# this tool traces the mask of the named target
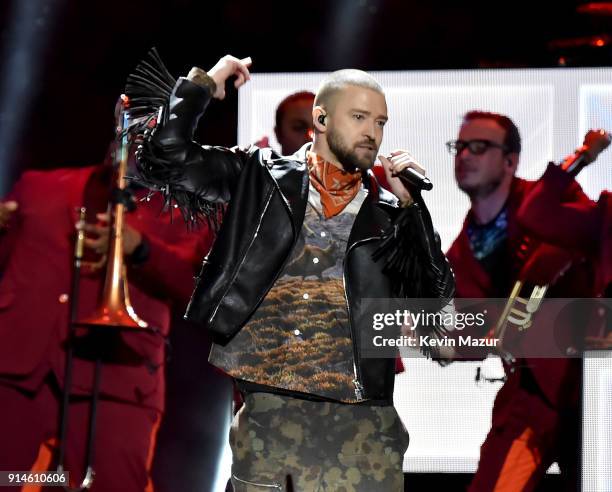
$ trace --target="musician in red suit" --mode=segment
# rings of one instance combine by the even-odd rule
[[[524,260],[519,255],[525,232],[517,221],[517,211],[535,183],[515,177],[521,146],[519,131],[507,116],[473,110],[465,115],[457,140],[447,143],[449,150],[455,157],[455,175],[458,186],[470,199],[471,205],[462,229],[447,254],[455,274],[458,298],[507,298]],[[577,490],[577,476],[579,461],[579,429],[580,361],[576,359],[551,359],[519,359],[515,369],[506,371],[507,379],[497,395],[494,405],[490,432],[482,446],[478,469],[469,488],[470,492],[507,491],[533,491],[553,461],[559,463],[565,490]],[[572,267],[550,291],[556,297],[588,297],[594,295],[591,288],[593,272],[588,263],[582,262],[577,266]],[[578,204],[588,203],[588,198],[574,181],[561,195],[560,201]]]
[[[603,190],[597,202],[565,203],[561,198],[569,187],[576,186],[574,178],[570,173],[563,171],[561,167],[551,163],[525,199],[518,212],[519,223],[535,237],[571,250],[575,250],[598,259],[597,280],[597,291],[603,291],[612,281],[612,204],[612,192]]]
[[[54,470],[58,443],[58,420],[63,384],[69,317],[71,276],[77,208],[86,205],[88,213],[86,248],[91,252],[102,253],[108,242],[107,208],[113,166],[106,164],[89,167],[25,172],[0,206],[0,402],[0,470],[31,471]],[[130,298],[136,313],[155,329],[148,332],[124,331],[105,340],[105,358],[102,365],[93,468],[96,474],[91,491],[152,491],[149,473],[156,433],[164,408],[164,349],[169,327],[171,306],[184,311],[192,290],[197,263],[209,246],[210,236],[206,227],[189,232],[179,214],[170,222],[169,213],[162,213],[161,198],[153,197],[149,203],[137,201],[146,196],[146,190],[135,190],[137,209],[125,217],[124,244]],[[64,467],[70,474],[72,485],[77,485],[83,477],[90,406],[86,397],[91,393],[94,362],[88,354],[101,348],[88,346],[86,337],[84,344],[76,347]],[[90,265],[82,269],[78,299],[78,318],[91,315],[96,307],[104,280],[104,268],[99,254]]]

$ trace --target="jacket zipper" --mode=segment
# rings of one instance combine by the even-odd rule
[[[256,238],[257,238],[262,221],[271,201],[275,189],[276,188],[272,187],[266,200],[264,208],[259,218],[258,224],[246,250],[242,257],[241,261],[235,270],[234,274],[231,279],[226,290],[215,307],[215,308],[212,314],[209,318],[208,323],[212,323],[213,320],[219,308],[222,301],[233,284],[235,279],[239,272],[242,266],[246,260],[248,251],[250,250]]]
[[[259,218],[258,225],[246,251],[231,280],[226,291],[223,295],[209,319],[209,323],[211,324],[222,301],[231,287],[242,266],[246,260],[247,254],[256,238],[259,232],[263,218],[268,208],[274,193],[276,190],[281,198],[281,199],[285,205],[290,216],[292,216],[291,209],[286,199],[282,193],[275,179],[270,175],[273,185],[268,196],[263,210]],[[270,286],[267,288],[266,293],[271,289],[284,269],[284,267],[289,259],[298,239],[298,232],[296,231],[292,219],[291,224],[293,232],[294,238],[291,249],[274,278]],[[266,294],[263,295],[255,305],[249,316],[254,312],[262,301]]]
[[[353,383],[355,387],[355,393],[357,401],[363,401],[367,399],[364,396],[364,388],[362,383],[361,372],[358,362],[360,355],[359,348],[357,345],[349,300],[349,287],[346,278],[346,261],[351,251],[357,246],[367,242],[379,239],[378,237],[371,237],[353,243],[348,249],[343,261],[343,279],[345,299],[349,320],[349,327],[353,350],[353,364],[354,378]]]

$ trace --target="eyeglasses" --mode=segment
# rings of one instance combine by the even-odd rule
[[[474,155],[482,155],[490,148],[500,148],[505,153],[507,153],[509,149],[506,145],[500,144],[484,139],[476,139],[472,140],[452,140],[446,143],[447,149],[451,155],[458,155],[467,147],[470,153]]]

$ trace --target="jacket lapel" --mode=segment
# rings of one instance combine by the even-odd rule
[[[367,189],[368,193],[356,217],[349,237],[348,248],[358,242],[366,239],[379,238],[385,229],[391,225],[392,219],[398,209],[383,199],[384,190],[381,189],[372,182],[372,172],[369,171],[363,175],[364,183],[364,187]]]
[[[306,164],[306,153],[310,148],[312,144],[308,143],[289,158],[285,157],[276,157],[269,148],[261,151],[261,160],[279,191],[293,225],[295,238],[301,229],[303,222],[308,201],[309,185],[309,177]],[[387,202],[378,191],[377,187],[371,183],[371,170],[364,174],[364,186],[369,191],[355,219],[349,238],[348,247],[362,240],[380,237],[384,229],[391,224],[391,220],[397,208]],[[385,193],[386,198],[390,193]]]
[[[461,259],[461,263],[453,265],[457,277],[461,277],[465,276],[464,281],[460,285],[472,284],[469,289],[469,293],[461,293],[461,297],[480,297],[475,292],[479,292],[481,297],[486,297],[486,293],[491,292],[492,286],[490,277],[475,257],[470,246],[469,239],[467,233],[467,219],[458,237],[458,254]]]
[[[302,227],[308,199],[309,185],[309,178],[306,163],[306,152],[311,144],[307,144],[295,154],[289,158],[286,157],[274,158],[270,149],[266,149],[261,155],[262,162],[270,174],[273,181],[279,192],[291,220],[293,226],[294,240]]]

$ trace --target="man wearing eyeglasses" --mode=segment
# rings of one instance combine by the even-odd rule
[[[521,138],[517,128],[510,118],[501,114],[470,110],[464,117],[457,139],[447,143],[448,150],[454,157],[455,176],[458,187],[469,196],[471,204],[462,229],[447,254],[456,277],[457,297],[470,298],[507,298],[524,260],[520,253],[525,232],[517,222],[517,210],[535,183],[515,177],[521,149]],[[491,430],[482,446],[478,469],[469,488],[470,492],[499,491],[532,491],[554,461],[561,469],[564,490],[577,490],[577,475],[579,459],[579,392],[580,370],[578,359],[520,359],[514,371],[507,370],[506,380],[498,394],[493,407]],[[584,271],[577,267],[566,272],[557,293],[559,297],[589,297]],[[589,200],[575,182],[565,193],[563,201],[581,203]]]
[[[447,143],[448,150],[455,156],[455,176],[458,187],[470,197],[471,207],[464,227],[474,258],[483,264],[484,269],[489,271],[491,277],[497,279],[490,295],[501,297],[507,294],[510,281],[507,261],[500,261],[506,254],[508,214],[507,203],[512,188],[518,188],[524,185],[524,181],[515,178],[521,147],[521,141],[518,129],[510,119],[502,115],[473,111],[466,114],[457,139]],[[455,251],[458,245],[456,240],[450,251]]]

